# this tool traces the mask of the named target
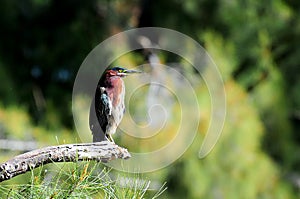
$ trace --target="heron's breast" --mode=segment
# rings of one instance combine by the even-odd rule
[[[119,105],[123,105],[124,103],[125,92],[125,88],[123,80],[121,78],[117,78],[117,79],[112,80],[112,87],[106,90],[108,94],[110,99],[111,99],[113,107],[118,107]]]

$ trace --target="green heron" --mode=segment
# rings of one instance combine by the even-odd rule
[[[121,79],[129,74],[138,73],[141,71],[131,70],[119,67],[115,67],[110,69],[106,70],[100,79],[97,86],[95,95],[93,100],[91,104],[89,120],[90,129],[93,135],[93,142],[97,142],[102,141],[106,139],[114,143],[114,141],[111,135],[115,133],[117,128],[121,121],[125,112],[124,98],[125,96],[125,86],[124,81]]]

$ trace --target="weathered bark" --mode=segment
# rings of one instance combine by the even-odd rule
[[[87,160],[93,160],[101,162],[107,162],[111,160],[119,158],[124,159],[130,158],[130,155],[127,149],[120,147],[117,145],[108,141],[104,141],[102,142],[91,143],[71,144],[61,145],[55,146],[51,146],[31,151],[17,156],[10,160],[0,165],[0,182],[4,181],[35,168],[48,163],[57,162],[73,162]]]

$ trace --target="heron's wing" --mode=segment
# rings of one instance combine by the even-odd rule
[[[108,96],[107,92],[106,92],[104,87],[100,87],[101,95],[100,99],[101,101],[102,107],[103,105],[102,114],[105,113],[106,117],[107,116],[112,114],[112,103]]]
[[[90,130],[92,131],[93,137],[93,142],[97,142],[105,140],[105,135],[106,127],[108,124],[108,120],[107,115],[111,114],[111,107],[112,109],[111,103],[105,90],[106,89],[102,87],[98,87],[94,98],[92,101],[90,108],[89,122]]]

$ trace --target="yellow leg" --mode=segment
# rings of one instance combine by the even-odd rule
[[[111,134],[108,134],[108,139],[110,142],[115,143],[113,139]]]

